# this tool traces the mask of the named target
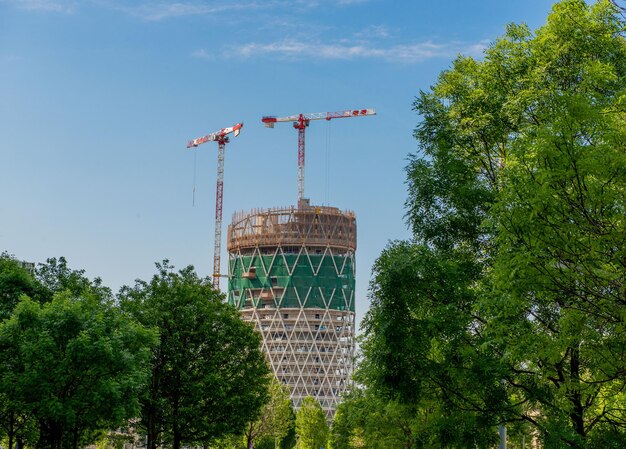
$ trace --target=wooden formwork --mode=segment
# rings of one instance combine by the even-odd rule
[[[227,247],[229,252],[250,248],[284,246],[306,246],[311,247],[318,246],[323,247],[327,246],[356,251],[356,217],[352,211],[342,211],[337,208],[322,206],[310,206],[305,203],[297,207],[262,209],[257,209],[247,212],[238,212],[233,215],[232,223],[228,226]]]

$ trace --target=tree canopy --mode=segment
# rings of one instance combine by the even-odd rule
[[[299,449],[320,449],[325,447],[328,439],[329,429],[323,409],[317,400],[311,396],[307,396],[302,401],[296,415],[296,432],[298,436],[298,441],[296,446]]]
[[[29,271],[18,261],[13,257],[6,253],[0,254],[0,321],[9,317],[23,294],[32,297],[37,296],[38,285]]]
[[[222,296],[207,279],[198,278],[191,266],[177,272],[168,263],[158,264],[158,273],[148,282],[138,280],[133,287],[124,287],[116,299],[98,278],[89,280],[84,271],[71,269],[64,258],[52,259],[34,269],[6,254],[1,254],[0,266],[0,438],[7,438],[10,448],[16,443],[43,449],[75,449],[92,443],[113,429],[131,427],[133,432],[147,432],[149,448],[163,443],[178,448],[182,442],[205,445],[216,437],[236,433],[242,436],[246,422],[256,421],[268,395],[269,372],[260,347],[260,339],[251,326],[240,319],[237,311],[223,302]],[[272,422],[279,425],[284,407],[277,402]],[[282,434],[285,429],[264,429],[262,433]]]
[[[148,449],[153,449],[163,442],[177,449],[184,443],[205,443],[224,434],[242,434],[246,423],[257,418],[267,399],[268,368],[260,348],[260,338],[250,325],[240,319],[236,310],[222,301],[222,295],[212,288],[210,280],[198,277],[191,266],[177,272],[165,261],[157,266],[158,271],[149,282],[138,280],[134,286],[123,288],[120,294],[120,300],[123,310],[145,326],[159,330],[159,340],[152,353],[151,376],[141,397],[141,426],[146,432],[148,439]]]
[[[506,34],[486,49],[483,61],[460,56],[429,91],[421,92],[414,105],[422,120],[415,133],[422,155],[413,156],[407,169],[409,190],[407,219],[415,238],[390,244],[376,262],[371,291],[372,307],[365,320],[364,363],[361,369],[368,385],[387,396],[425,408],[434,401],[441,406],[436,430],[438,439],[453,447],[490,447],[497,424],[530,426],[548,448],[618,447],[626,436],[625,386],[626,379],[625,222],[626,180],[626,47],[623,18],[608,0],[589,5],[581,0],[564,0],[555,4],[545,25],[533,33],[525,25],[509,25]]]
[[[0,323],[0,414],[10,444],[15,439],[43,449],[75,448],[93,441],[93,432],[117,427],[136,415],[138,407],[137,394],[147,377],[146,366],[154,334],[121,314],[119,310],[91,289],[92,283],[82,276],[82,272],[73,272],[83,285],[80,296],[67,289],[60,289],[54,294],[43,281],[24,273],[20,301],[11,311],[10,317]],[[25,295],[32,292],[43,293],[42,297],[51,297],[50,301],[39,304]],[[42,267],[51,267],[50,262]]]
[[[257,443],[262,443],[266,441],[274,448],[276,441],[281,441],[285,438],[294,419],[293,414],[293,408],[288,387],[280,382],[270,373],[269,392],[269,400],[262,408],[260,416],[255,420],[248,423],[246,427],[244,437],[247,449],[253,449]]]

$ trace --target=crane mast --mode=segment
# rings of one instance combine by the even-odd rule
[[[210,134],[193,140],[188,142],[187,148],[194,148],[208,141],[216,141],[218,144],[218,159],[217,170],[216,193],[215,227],[214,246],[213,274],[212,279],[213,287],[219,290],[220,276],[221,250],[222,214],[224,174],[224,158],[226,145],[229,141],[228,134],[233,133],[236,138],[239,134],[244,123],[238,123],[232,127],[225,128]]]
[[[329,120],[337,118],[344,118],[376,115],[375,109],[354,109],[343,111],[316,113],[300,114],[284,117],[266,116],[262,117],[262,122],[269,128],[273,128],[275,123],[286,122],[292,122],[294,127],[298,132],[298,206],[304,198],[305,160],[305,129],[308,127],[311,120]]]

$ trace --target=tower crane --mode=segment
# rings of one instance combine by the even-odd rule
[[[187,148],[195,148],[202,144],[210,141],[214,141],[218,143],[218,160],[216,190],[215,232],[214,245],[214,252],[213,273],[212,280],[214,288],[219,289],[221,244],[222,216],[223,191],[225,146],[229,141],[228,135],[233,133],[236,138],[240,133],[243,123],[238,123],[231,127],[221,129],[218,131],[188,142]]]
[[[304,180],[305,150],[305,130],[311,120],[329,120],[337,118],[343,118],[367,116],[376,114],[375,109],[359,109],[357,110],[348,110],[331,112],[300,114],[284,117],[266,116],[262,117],[262,122],[269,128],[273,128],[275,123],[286,122],[292,122],[294,127],[298,132],[298,206],[304,197]]]

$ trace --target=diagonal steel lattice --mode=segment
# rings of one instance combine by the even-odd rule
[[[289,386],[294,405],[297,409],[305,396],[313,396],[319,401],[330,422],[342,393],[348,388],[354,360],[356,220],[354,214],[327,207],[312,207],[305,204],[303,207],[256,211],[235,216],[228,232],[229,258],[229,302],[240,309],[242,318],[253,323],[263,337],[263,347],[270,365],[277,379]]]

